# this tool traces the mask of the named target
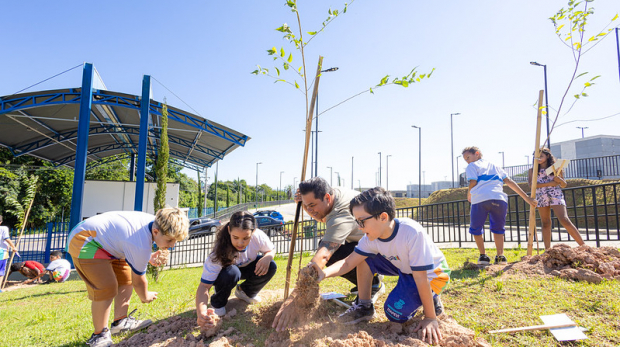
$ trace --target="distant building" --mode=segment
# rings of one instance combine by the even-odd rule
[[[551,147],[551,151],[556,158],[567,159],[579,159],[590,158],[614,155],[620,155],[620,136],[602,135],[588,137],[556,143],[552,143]]]
[[[407,197],[407,191],[405,190],[390,190],[389,192],[392,197],[397,198],[403,198]]]
[[[422,185],[420,190],[418,188],[419,186],[416,184],[411,184],[407,186],[406,196],[409,198],[416,198],[421,197],[418,195],[419,191],[420,191],[422,199],[423,198],[427,198],[433,192],[432,187],[431,185]]]

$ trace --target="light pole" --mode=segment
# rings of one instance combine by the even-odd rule
[[[460,113],[452,113],[451,116],[451,160],[452,180],[452,188],[454,188],[454,169],[453,142],[453,115],[460,115]]]
[[[505,166],[504,157],[504,153],[505,152],[501,151],[497,153],[501,153],[502,155],[502,168],[503,170]]]
[[[335,172],[337,175],[337,185],[340,186],[340,177],[339,172]]]
[[[459,167],[458,165],[459,161],[458,159],[463,155],[460,155],[456,157],[457,171],[456,170],[457,174],[458,184],[459,189],[461,186],[460,182],[461,184],[460,176]]]
[[[352,162],[351,179],[351,188],[353,191],[354,187],[354,158],[352,155]]]
[[[546,141],[548,148],[551,148],[550,141],[550,135],[549,114],[548,101],[547,80],[547,66],[543,64],[540,64],[536,62],[533,61],[529,64],[536,66],[542,66],[544,69],[544,78],[545,100],[546,121],[547,131],[547,139]]]
[[[314,176],[318,176],[318,135],[319,131],[318,127],[319,105],[319,92],[317,88],[315,115],[316,113],[315,120],[315,148],[314,163],[315,165]],[[321,74],[325,72],[333,72],[338,70],[340,68],[336,67],[331,68],[320,71],[322,73]]]
[[[386,190],[389,191],[389,157],[393,155],[387,155],[386,158]]]
[[[334,187],[333,186],[333,177],[332,172],[333,168],[331,167],[326,167],[330,169],[330,186]]]
[[[261,164],[262,164],[262,162],[258,162],[257,164],[256,162],[256,188],[255,195],[256,205],[258,205],[258,165]]]
[[[421,204],[421,176],[422,178],[421,171],[421,127],[420,127],[413,125],[412,126],[413,128],[417,128],[419,132],[419,175],[418,194],[418,206],[422,205]]]
[[[380,158],[380,162],[378,176],[378,186],[381,186],[381,165],[382,161],[381,156],[381,152],[378,152]]]
[[[279,191],[282,191],[282,173],[284,173],[282,170],[280,173],[280,186]],[[281,192],[278,192],[278,200],[280,201],[280,205],[281,205],[281,201],[279,193]]]
[[[529,155],[525,155],[527,162],[526,160],[526,165],[529,165],[530,163],[529,159]]]
[[[293,197],[296,193],[297,189],[298,189],[296,185],[296,181],[297,177],[294,177],[294,182],[293,186],[294,192],[291,193],[293,193]]]
[[[582,137],[583,139],[584,137],[584,129],[588,129],[588,127],[577,127],[575,128],[581,129]]]

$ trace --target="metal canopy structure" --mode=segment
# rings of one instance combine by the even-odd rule
[[[134,210],[142,212],[146,159],[147,155],[156,157],[160,142],[161,129],[160,122],[163,110],[163,103],[150,99],[151,77],[145,74],[142,83],[142,95],[138,96],[93,88],[94,66],[87,62],[83,66],[82,87],[11,95],[0,97],[0,145],[9,149],[15,156],[28,155],[47,160],[58,166],[74,167],[74,178],[70,225],[72,229],[81,219],[84,181],[87,162],[105,162],[104,158],[124,154],[132,157],[132,173],[134,160],[137,155],[136,192]],[[244,146],[249,137],[234,130],[174,107],[168,107],[168,132],[169,152],[171,160],[186,167],[201,171],[213,165],[239,146]],[[150,100],[146,104],[141,100]]]

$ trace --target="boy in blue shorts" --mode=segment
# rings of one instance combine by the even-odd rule
[[[450,270],[443,254],[436,246],[421,225],[415,221],[407,218],[395,219],[395,202],[389,193],[379,186],[362,193],[351,200],[350,210],[364,235],[355,248],[354,252],[344,259],[322,270],[313,263],[319,275],[319,282],[324,278],[339,276],[356,268],[359,293],[358,300],[344,313],[338,319],[340,323],[353,324],[363,320],[370,320],[374,317],[375,311],[371,295],[371,290],[373,274],[381,274],[387,276],[398,276],[397,285],[387,298],[384,305],[385,314],[390,321],[403,323],[409,320],[422,306],[425,317],[415,329],[422,340],[432,344],[439,341],[442,337],[436,317],[444,312],[439,295],[449,281]]]
[[[469,232],[473,235],[480,254],[478,265],[490,265],[490,259],[486,254],[483,235],[483,228],[488,215],[490,224],[490,229],[493,234],[497,252],[495,259],[495,264],[507,264],[507,258],[503,255],[504,245],[505,222],[507,213],[508,201],[507,196],[503,191],[503,183],[507,185],[527,202],[535,208],[537,204],[536,199],[529,197],[513,180],[509,178],[504,170],[482,159],[482,155],[478,147],[467,147],[462,151],[463,159],[468,163],[466,174],[469,184],[467,199],[471,203],[470,218],[470,227]]]

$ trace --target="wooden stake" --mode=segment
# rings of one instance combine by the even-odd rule
[[[573,327],[577,326],[577,324],[573,322],[569,323],[549,325],[541,325],[531,326],[516,328],[512,328],[497,330],[489,331],[490,334],[499,333],[515,332],[526,331],[538,330],[553,329],[558,328]]]
[[[307,165],[307,161],[312,125],[313,115],[319,83],[323,57],[319,56],[318,64],[315,83],[308,113],[306,117],[305,145],[302,166],[302,170],[300,182],[304,181]],[[289,256],[287,264],[287,269],[284,296],[284,301],[288,298],[290,286],[290,281],[296,238],[298,230],[299,220],[302,204],[300,201],[297,205],[294,223],[293,232],[291,236],[291,241],[289,249]]]
[[[24,219],[20,233],[18,237],[18,239],[15,245],[16,249],[20,243],[22,237],[24,232],[31,208],[33,204],[36,193],[33,196],[25,215],[24,214]],[[9,276],[10,270],[15,253],[13,251],[9,260],[6,265],[6,270],[0,289],[4,289],[5,286]]]
[[[540,157],[540,136],[541,130],[542,108],[542,103],[544,92],[543,90],[539,90],[539,98],[537,116],[537,122],[535,144],[535,152],[532,172],[532,176],[531,193],[530,197],[535,198],[536,196],[537,178],[539,165],[538,160]],[[530,206],[529,223],[529,233],[528,242],[527,255],[532,255],[533,241],[536,230],[536,208]]]

